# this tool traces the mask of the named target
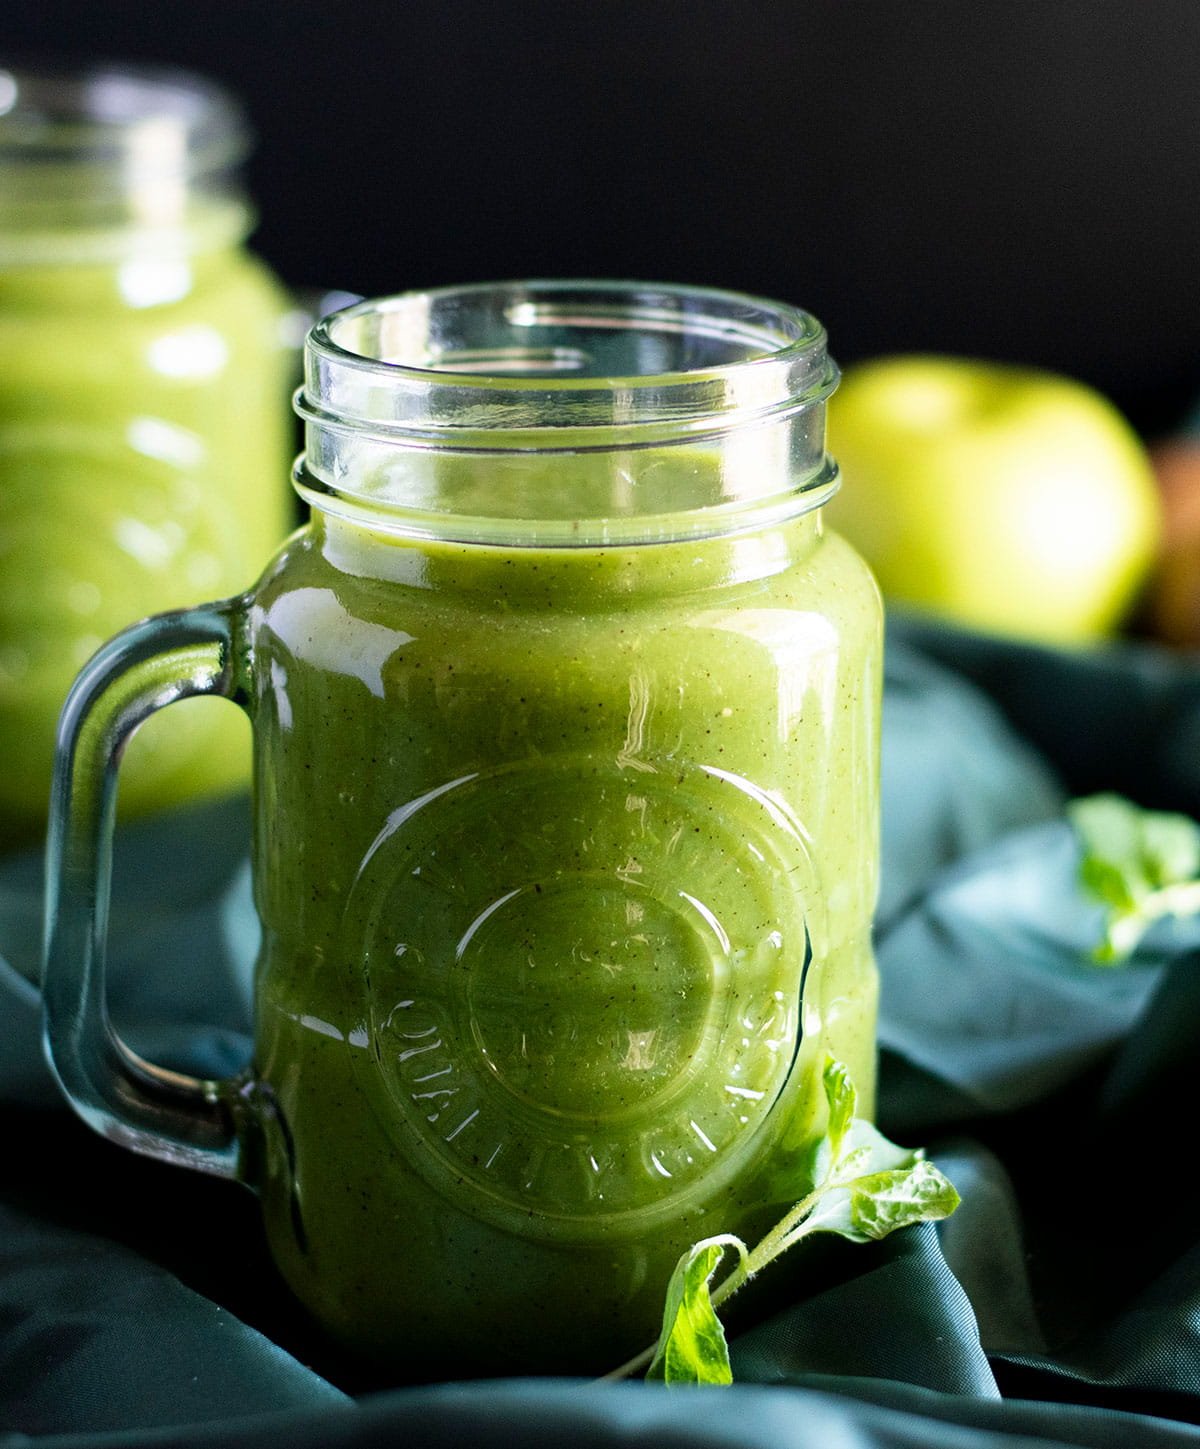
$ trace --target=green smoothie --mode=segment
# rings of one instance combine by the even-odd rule
[[[246,588],[287,531],[292,508],[284,483],[291,438],[286,396],[294,361],[280,341],[285,297],[270,273],[242,247],[250,215],[235,193],[215,187],[228,157],[187,152],[187,139],[219,102],[197,89],[192,113],[179,81],[104,75],[95,83],[6,75],[18,101],[0,117],[0,761],[0,847],[40,834],[47,806],[55,723],[70,681],[103,641],[136,618]],[[122,803],[138,809],[243,780],[250,752],[244,721],[212,701],[195,701],[139,732],[122,773]],[[149,143],[175,140],[181,149],[149,175],[136,169]],[[129,113],[92,115],[98,94],[116,108],[117,85]]]
[[[815,512],[773,526],[694,541],[583,547],[497,547],[408,539],[321,514],[289,544],[256,591],[250,619],[256,759],[256,897],[265,932],[258,977],[255,1119],[244,1161],[263,1198],[272,1250],[295,1292],[345,1344],[388,1361],[397,1376],[605,1371],[654,1340],[675,1259],[701,1236],[766,1227],[783,1205],[773,1178],[782,1154],[801,1154],[824,1125],[819,1072],[828,1053],[848,1063],[868,1111],[873,1097],[876,982],[869,931],[876,890],[880,613],[876,589],[858,558]]]

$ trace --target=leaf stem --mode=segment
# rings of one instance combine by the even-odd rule
[[[730,1272],[711,1293],[711,1301],[714,1309],[718,1308],[790,1243],[783,1242],[811,1211],[828,1187],[834,1185],[831,1173],[822,1183],[798,1202],[752,1250],[746,1252],[737,1244],[729,1244],[738,1248],[738,1260]],[[651,1363],[656,1349],[655,1343],[616,1369],[600,1377],[599,1382],[619,1380],[630,1376]]]
[[[734,1268],[711,1295],[714,1308],[718,1307],[782,1251],[785,1239],[815,1207],[817,1202],[831,1184],[831,1175],[792,1207],[784,1216],[748,1254],[740,1258]]]
[[[653,1359],[657,1344],[653,1344],[617,1368],[601,1376],[597,1381],[602,1382],[620,1380],[631,1376],[649,1365]]]

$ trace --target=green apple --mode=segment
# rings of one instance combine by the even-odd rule
[[[842,469],[843,487],[829,508],[830,522],[856,546],[873,568],[886,597],[983,629],[1055,642],[1083,642],[1110,634],[1125,614],[1155,558],[1160,532],[1160,504],[1148,455],[1126,420],[1108,401],[1076,380],[1028,369],[948,357],[896,355],[849,368],[829,407],[829,447]]]

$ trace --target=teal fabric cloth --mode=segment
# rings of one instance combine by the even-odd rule
[[[40,1055],[36,978],[40,935],[41,861],[14,855],[0,864],[0,1449],[118,1446],[577,1446],[686,1446],[743,1448],[1200,1444],[1200,1222],[1191,1185],[1192,1104],[1200,1093],[1200,920],[1160,924],[1125,968],[1099,969],[1087,960],[1100,918],[1075,887],[1076,855],[1062,809],[1069,795],[1114,788],[1148,805],[1200,813],[1200,663],[1133,645],[1071,656],[904,621],[891,625],[885,688],[883,885],[877,937],[883,979],[880,1122],[902,1142],[924,1143],[964,1196],[955,1217],[870,1246],[802,1246],[728,1305],[735,1387],[710,1391],[536,1380],[406,1387],[339,1358],[304,1321],[270,1267],[253,1198],[242,1189],[136,1158],[88,1133],[61,1104]],[[233,1071],[248,1054],[251,968],[257,935],[244,856],[246,804],[235,800],[125,831],[116,876],[109,1005],[126,1037],[155,1060],[208,1074]]]

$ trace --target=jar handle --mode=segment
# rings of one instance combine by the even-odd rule
[[[248,651],[242,643],[248,598],[242,597],[158,615],[137,623],[110,640],[85,667],[70,690],[59,721],[48,833],[45,956],[43,985],[45,1048],[51,1066],[73,1108],[95,1131],[136,1151],[225,1177],[237,1176],[238,1152],[237,1114],[238,1080],[203,1080],[143,1061],[116,1033],[106,1009],[105,971],[118,765],[133,731],[154,712],[180,699],[219,694],[248,709]]]

